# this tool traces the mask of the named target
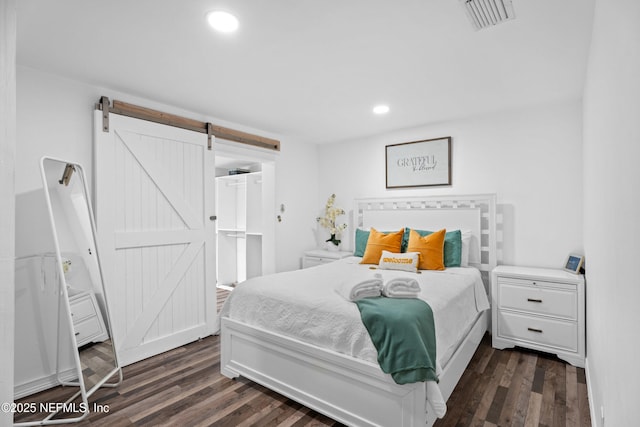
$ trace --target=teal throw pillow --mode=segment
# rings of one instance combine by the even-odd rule
[[[355,240],[355,247],[354,256],[363,257],[364,255],[370,232],[365,230],[356,229]]]

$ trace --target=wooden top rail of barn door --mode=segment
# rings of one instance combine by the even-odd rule
[[[108,132],[109,128],[109,113],[117,114],[190,130],[208,134],[208,148],[211,149],[211,136],[231,141],[268,149],[278,151],[280,150],[280,141],[243,132],[220,126],[214,125],[208,122],[203,122],[131,104],[116,100],[111,105],[108,97],[102,96],[94,108],[102,111],[103,121],[103,131]]]

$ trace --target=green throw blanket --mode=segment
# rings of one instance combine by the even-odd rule
[[[356,302],[361,314],[362,321],[369,333],[378,353],[378,361],[383,372],[391,374],[396,384],[404,384],[429,380],[439,381],[435,371],[436,356],[436,347],[435,330],[432,309],[425,301],[419,299],[378,297],[361,299]]]

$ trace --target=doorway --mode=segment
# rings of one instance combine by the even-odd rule
[[[217,276],[216,285],[219,290],[231,291],[239,283],[250,278],[275,272],[275,179],[276,155],[262,150],[240,147],[233,143],[217,139],[215,148],[216,152],[215,162],[216,190],[216,266]]]

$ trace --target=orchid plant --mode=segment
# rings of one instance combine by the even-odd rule
[[[323,217],[318,217],[316,220],[320,225],[328,230],[331,236],[325,242],[330,242],[337,247],[342,242],[339,238],[340,233],[347,228],[347,224],[337,224],[337,217],[346,214],[344,210],[334,206],[336,195],[332,194],[328,199],[325,208],[325,213]]]

